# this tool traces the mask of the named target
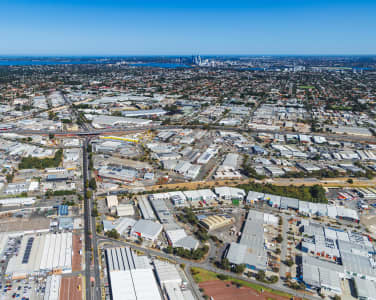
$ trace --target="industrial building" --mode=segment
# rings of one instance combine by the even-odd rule
[[[19,198],[10,198],[0,199],[0,205],[5,206],[18,206],[29,205],[33,205],[35,202],[35,198],[33,197],[21,197]]]
[[[159,283],[168,300],[193,300],[194,298],[190,290],[187,290],[184,286],[182,279],[175,265],[166,262],[155,260],[154,262],[155,270],[157,277]]]
[[[358,223],[359,223],[359,217],[357,211],[346,207],[341,206],[329,205],[321,203],[315,203],[304,201],[299,200],[295,198],[286,197],[282,197],[277,195],[268,194],[264,194],[263,199],[268,202],[269,205],[275,208],[286,209],[292,209],[298,211],[300,215],[309,216],[326,216],[330,218],[336,219],[336,218]]]
[[[118,206],[118,199],[116,195],[108,195],[106,198],[107,207],[110,209],[115,206],[115,207]]]
[[[375,300],[376,298],[376,283],[368,280],[362,279],[358,277],[355,277],[354,280],[355,287],[357,294],[358,299],[363,300]]]
[[[52,275],[47,277],[46,284],[44,299],[45,300],[59,300],[60,298],[61,277],[61,276],[62,275]]]
[[[129,118],[112,116],[102,115],[96,115],[91,118],[91,116],[85,114],[85,118],[92,119],[92,124],[94,128],[103,128],[123,126],[144,126],[149,125],[153,122],[151,120],[147,120],[138,118]]]
[[[134,215],[135,212],[132,204],[121,204],[116,207],[117,216],[122,217],[126,216],[130,216]]]
[[[232,201],[234,205],[235,204],[239,203],[239,201],[242,201],[246,195],[244,191],[244,190],[236,188],[230,187],[215,187],[214,191],[220,200],[227,201]]]
[[[29,275],[52,271],[71,272],[72,266],[72,233],[68,232],[55,234],[50,233],[44,234],[29,234],[22,237],[19,254],[20,255],[11,257],[10,261],[7,268],[6,273],[15,278],[21,277],[25,277]]]
[[[157,239],[163,228],[164,227],[160,224],[149,220],[144,220],[142,219],[137,221],[131,230],[131,235],[136,236],[147,239],[148,240],[154,241]]]
[[[126,168],[121,166],[116,166],[104,165],[106,166],[99,167],[97,171],[99,177],[117,182],[133,182],[137,179],[138,175],[138,171],[134,169],[130,168]]]
[[[139,196],[138,199],[138,206],[142,215],[143,219],[148,220],[155,220],[157,219],[151,206],[147,198],[147,196]]]
[[[129,248],[113,248],[105,250],[108,274],[108,278],[110,286],[110,294],[112,300],[121,300],[125,299],[130,300],[160,300],[162,299],[149,259],[145,256],[138,256]]]
[[[185,191],[183,192],[186,197],[188,201],[190,201],[192,206],[197,206],[201,204],[205,204],[209,205],[213,203],[213,202],[217,200],[217,196],[209,189],[202,189],[200,190],[195,190]]]
[[[169,243],[172,247],[177,248],[183,248],[189,250],[195,250],[198,248],[199,244],[198,240],[197,240],[193,237],[187,235],[184,229],[180,228],[176,229],[166,230],[166,235]]]
[[[247,268],[255,270],[266,270],[267,264],[267,256],[265,248],[264,235],[264,214],[260,212],[250,210],[246,219],[241,237],[239,243],[231,243],[227,253],[227,258],[231,264],[245,264]]]
[[[167,112],[164,110],[160,108],[156,108],[158,109],[142,110],[137,110],[127,111],[123,111],[122,114],[123,117],[148,117],[161,116],[166,114]]]
[[[209,231],[214,230],[230,225],[234,223],[234,218],[229,216],[225,216],[217,215],[216,216],[212,215],[214,216],[209,216],[201,219],[199,223],[199,224],[207,230]]]

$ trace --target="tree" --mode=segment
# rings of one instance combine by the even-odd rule
[[[92,210],[92,216],[95,217],[99,216],[99,213],[97,208],[95,206]]]
[[[52,133],[49,134],[49,138],[50,140],[54,139],[54,134]]]
[[[350,184],[354,184],[352,183],[354,182],[352,178],[350,178],[346,181]]]
[[[290,267],[294,264],[294,261],[290,258],[291,259],[287,259],[285,262],[286,265]]]
[[[317,185],[317,184],[311,187],[310,187],[309,191],[312,197],[312,198],[316,199],[320,202],[326,200],[325,192],[324,188],[320,185]]]
[[[277,243],[282,243],[283,239],[282,235],[280,234],[275,238],[277,239],[275,239]]]
[[[281,249],[279,248],[278,247],[275,251],[275,252],[277,255],[281,254]]]
[[[226,258],[224,258],[220,261],[222,262],[220,263],[222,268],[225,270],[229,270],[230,268],[230,264],[228,259]]]
[[[235,273],[242,274],[244,271],[246,267],[245,268],[245,264],[238,264],[240,265],[235,265],[234,270]]]
[[[94,177],[90,179],[89,183],[89,187],[94,190],[98,189],[97,188],[96,181]]]
[[[169,245],[168,247],[163,250],[168,254],[173,254],[173,247]]]
[[[9,173],[6,175],[6,179],[8,183],[11,183],[13,181],[14,175],[13,173]]]
[[[265,276],[265,271],[261,270],[259,270],[256,276],[256,278],[259,282],[260,281],[264,282],[265,280],[266,274]]]
[[[269,282],[273,284],[278,282],[279,278],[278,276],[274,275],[272,275],[271,277],[270,275]]]
[[[229,279],[229,277],[227,275],[223,274],[219,274],[218,273],[217,278],[224,281]]]
[[[119,239],[120,237],[120,235],[116,229],[112,229],[112,230],[106,232],[106,235],[110,238]]]

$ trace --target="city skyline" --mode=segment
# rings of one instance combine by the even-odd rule
[[[140,1],[133,3],[126,1],[81,1],[77,3],[70,1],[33,1],[33,5],[25,1],[14,1],[0,3],[0,9],[7,12],[0,21],[0,32],[4,42],[0,44],[0,55],[32,55],[87,56],[188,55],[195,54],[210,55],[371,55],[376,53],[376,42],[372,31],[376,26],[373,14],[376,4],[371,1],[305,1],[264,1],[260,4],[253,1],[238,1],[231,3],[220,1],[191,1],[187,3],[175,3],[171,1],[158,1],[158,5],[150,1]]]

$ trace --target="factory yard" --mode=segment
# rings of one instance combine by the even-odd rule
[[[60,296],[60,300],[81,300],[82,298],[82,290],[81,292],[82,286],[81,288],[82,283],[82,279],[79,277],[65,277],[61,279]]]

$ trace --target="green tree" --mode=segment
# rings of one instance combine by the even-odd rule
[[[265,271],[261,270],[259,270],[256,276],[256,278],[259,282],[260,281],[264,282],[266,277]]]
[[[245,264],[237,264],[239,265],[235,265],[234,270],[235,273],[242,274],[244,271],[246,267]]]
[[[94,177],[90,179],[89,183],[89,187],[94,190],[98,189],[97,188],[96,181]]]
[[[222,258],[221,263],[220,262],[221,267],[225,270],[230,270],[230,264],[228,259],[226,258]]]
[[[106,232],[106,236],[108,236],[110,238],[118,239],[120,238],[120,234],[119,233],[116,229],[112,229],[112,230]]]

